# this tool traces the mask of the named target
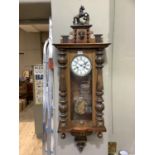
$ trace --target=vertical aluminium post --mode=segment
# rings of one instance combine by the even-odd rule
[[[56,155],[55,148],[55,133],[54,126],[55,110],[53,97],[54,89],[54,75],[53,58],[52,35],[52,21],[50,17],[49,20],[49,37],[45,42],[43,52],[43,155]]]

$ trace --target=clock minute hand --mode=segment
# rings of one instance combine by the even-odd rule
[[[88,61],[84,62],[85,66],[88,62],[86,62]]]
[[[88,62],[84,62],[84,66],[83,64],[84,67],[85,69]]]

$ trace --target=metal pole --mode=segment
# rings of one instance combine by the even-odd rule
[[[54,68],[50,68],[48,63],[52,63],[53,65],[53,56],[52,37],[52,21],[50,17],[49,19],[49,37],[45,42],[43,52],[43,68],[44,72],[43,79],[43,155],[55,155],[55,139],[54,120],[55,112],[53,96],[54,88]]]

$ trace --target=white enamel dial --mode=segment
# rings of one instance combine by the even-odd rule
[[[72,72],[78,76],[85,76],[90,73],[92,67],[91,64],[90,60],[85,56],[81,55],[78,56],[77,56],[72,60],[71,64],[71,68]]]

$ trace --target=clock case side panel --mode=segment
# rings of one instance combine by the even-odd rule
[[[67,63],[68,61],[66,55],[65,50],[60,50],[58,54],[59,55],[58,60],[60,72],[58,73],[60,73],[59,80],[59,123],[58,132],[60,132],[60,129],[65,129],[68,125],[68,106],[67,95],[68,97],[67,90],[67,86],[66,73]],[[65,132],[61,132],[61,138],[65,138]]]
[[[103,74],[104,58],[104,50],[100,49],[96,51],[96,60],[95,58],[96,65],[96,69],[97,73],[96,78],[97,76],[96,87],[96,124],[97,122],[96,126],[98,129],[98,127],[103,129],[104,132],[106,132],[106,129],[104,123],[103,111],[104,109],[104,97],[103,99],[104,89],[103,76],[102,72]],[[102,138],[102,131],[98,131],[98,133],[97,133],[99,138]]]

